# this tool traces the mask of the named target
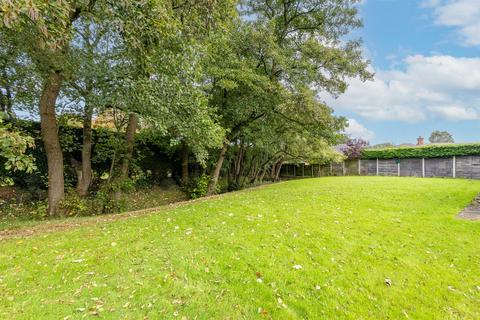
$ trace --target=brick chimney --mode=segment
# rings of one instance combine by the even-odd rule
[[[417,139],[417,146],[425,145],[424,144],[424,138],[421,136],[420,135]]]

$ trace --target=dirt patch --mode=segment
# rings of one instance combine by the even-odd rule
[[[459,213],[457,217],[460,219],[476,221],[474,220],[480,220],[480,194],[478,194],[469,206]]]

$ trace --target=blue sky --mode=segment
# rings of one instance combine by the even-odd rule
[[[391,142],[396,143],[414,143],[419,135],[426,137],[434,130],[448,130],[458,142],[480,141],[480,0],[365,0],[360,6],[360,13],[364,21],[364,27],[353,34],[363,38],[365,56],[372,61],[371,69],[376,75],[374,80],[364,84],[357,80],[349,81],[350,86],[346,93],[338,99],[325,98],[326,102],[334,108],[337,114],[350,118],[351,127],[346,131],[354,137],[365,137],[373,143]]]

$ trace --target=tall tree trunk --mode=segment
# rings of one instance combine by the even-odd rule
[[[134,147],[135,139],[135,135],[137,128],[138,121],[138,117],[136,113],[130,113],[128,123],[126,130],[125,140],[126,146],[126,152],[123,158],[121,163],[119,176],[117,181],[121,182],[125,181],[128,177],[128,173],[131,160],[133,156]],[[114,199],[117,203],[120,199],[122,190],[119,188],[114,195]]]
[[[48,214],[52,216],[56,215],[58,210],[58,204],[64,196],[64,177],[63,156],[59,140],[57,123],[56,121],[55,106],[57,98],[59,94],[62,82],[62,78],[61,74],[56,72],[51,74],[45,79],[40,99],[40,106],[41,133],[47,158],[48,170]]]
[[[222,168],[226,153],[230,142],[226,141],[224,143],[219,156],[213,173],[211,177],[211,179],[208,190],[208,195],[212,195],[215,192],[219,177],[221,169]]]
[[[92,181],[92,167],[91,163],[92,145],[92,126],[93,108],[86,104],[85,108],[85,112],[83,122],[83,141],[82,152],[81,173],[77,185],[77,191],[80,196],[86,196]]]
[[[189,178],[189,150],[188,146],[184,141],[182,144],[181,157],[182,167],[182,171],[181,182],[184,186],[188,184]]]

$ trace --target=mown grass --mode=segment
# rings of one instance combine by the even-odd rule
[[[103,319],[410,319],[480,319],[480,223],[458,220],[453,217],[480,191],[480,181],[373,177],[336,177],[293,181],[226,195],[157,214],[18,240],[7,240],[0,243],[0,319],[76,319],[95,317]],[[391,286],[384,283],[390,278]]]

